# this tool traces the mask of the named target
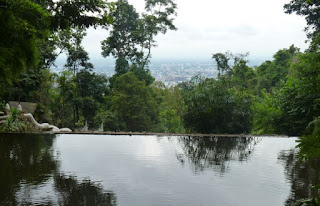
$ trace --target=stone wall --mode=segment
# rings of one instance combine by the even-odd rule
[[[22,107],[22,111],[25,113],[29,113],[34,114],[35,111],[37,107],[37,104],[36,103],[28,102],[23,102],[13,101],[9,101],[9,104],[11,108],[18,108],[19,103],[20,103]]]

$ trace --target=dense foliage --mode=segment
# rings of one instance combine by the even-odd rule
[[[126,131],[151,131],[152,127],[155,123],[157,116],[157,105],[156,100],[152,93],[151,87],[146,86],[145,82],[139,81],[137,77],[132,72],[128,72],[116,79],[115,86],[112,92],[112,108],[111,108],[114,113],[116,121],[119,123],[118,129]]]
[[[234,88],[229,88],[226,86],[230,80],[226,79],[208,79],[202,80],[195,79],[184,86],[186,87],[183,92],[184,96],[184,103],[186,106],[183,117],[185,126],[190,132],[207,133],[249,133],[251,129],[252,113],[251,109],[252,101],[251,97],[245,92],[241,92]],[[195,80],[198,80],[198,83],[194,83]]]
[[[48,36],[49,22],[49,13],[44,8],[30,0],[2,0],[0,3],[0,23],[1,27],[0,32],[1,39],[0,40],[0,71],[1,73],[0,78],[1,90],[5,84],[9,82],[27,67],[31,66],[37,62],[38,55],[37,48],[37,40],[46,38]]]
[[[319,1],[315,0],[291,0],[290,2],[284,5],[285,12],[289,14],[295,13],[298,15],[305,17],[306,22],[308,26],[304,29],[307,33],[307,35],[311,42],[309,50],[312,52],[319,52],[320,46],[319,48],[320,42],[320,5]]]
[[[92,130],[100,129],[109,130],[167,132],[232,133],[284,134],[293,135],[308,134],[307,126],[320,117],[319,65],[320,59],[317,40],[319,27],[317,10],[319,3],[312,1],[292,1],[285,5],[285,11],[305,16],[308,24],[309,37],[312,42],[308,51],[303,53],[293,46],[279,50],[272,60],[267,61],[256,67],[249,67],[246,60],[248,54],[216,53],[211,56],[216,64],[220,75],[214,79],[207,79],[200,77],[195,77],[191,80],[173,87],[167,87],[160,82],[155,82],[148,69],[152,47],[156,46],[155,38],[158,34],[177,29],[173,23],[177,7],[173,0],[145,0],[145,11],[140,13],[126,0],[119,0],[111,4],[102,0],[86,1],[82,0],[62,1],[43,1],[35,0],[19,1],[3,0],[0,5],[1,25],[4,38],[0,40],[0,75],[1,80],[0,98],[5,101],[27,101],[36,102],[38,106],[35,115],[37,120],[41,122],[47,121],[58,126],[79,129],[87,123]],[[87,27],[100,25],[110,30],[109,36],[101,43],[103,56],[112,56],[116,58],[115,75],[108,78],[95,72],[88,55],[81,43]],[[67,59],[64,70],[58,74],[51,73],[50,69],[58,56],[63,53],[67,54]]]

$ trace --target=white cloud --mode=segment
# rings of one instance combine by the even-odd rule
[[[298,16],[285,14],[283,10],[283,5],[289,1],[283,0],[270,0],[266,1],[256,0],[231,0],[227,1],[215,0],[177,0],[178,8],[178,15],[175,21],[176,26],[178,27],[178,31],[170,31],[165,35],[160,35],[156,38],[158,46],[152,50],[153,58],[206,58],[210,59],[213,52],[223,52],[228,50],[234,52],[250,52],[252,56],[271,57],[277,50],[288,47],[292,44],[304,49],[308,46],[304,42],[306,38],[303,28],[305,27],[305,22],[303,18]],[[100,42],[108,35],[107,31],[100,29],[89,29],[88,35],[84,41],[84,46],[91,56],[99,56],[101,52],[101,47]],[[133,4],[139,12],[143,11],[144,4],[144,0],[129,0],[129,3]]]

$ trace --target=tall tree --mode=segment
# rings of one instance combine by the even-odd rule
[[[74,28],[76,29],[68,29],[64,31],[63,32],[65,36],[63,37],[67,39],[66,47],[67,55],[67,62],[65,66],[70,70],[74,72],[73,73],[75,76],[79,71],[80,70],[85,70],[89,71],[93,69],[93,65],[89,62],[90,59],[88,54],[85,50],[81,45],[83,38],[86,34],[86,33],[83,29],[79,28]]]
[[[92,72],[87,71],[83,70],[77,74],[78,84],[78,96],[77,100],[79,100],[79,108],[81,117],[85,120],[87,120],[88,124],[91,128],[96,128],[101,125],[95,123],[98,122],[94,122],[94,118],[97,114],[98,110],[105,104],[105,97],[109,95],[110,91],[109,92],[108,82],[107,78],[103,75],[99,75]]]
[[[261,90],[264,89],[268,92],[270,92],[274,89],[276,89],[280,88],[281,84],[286,81],[288,76],[290,65],[298,61],[297,57],[300,52],[298,48],[293,45],[292,44],[289,48],[285,48],[280,50],[275,53],[273,57],[274,59],[271,61],[267,61],[257,67],[256,71],[257,77],[256,95],[257,94],[261,94]]]
[[[291,135],[299,135],[304,132],[309,123],[320,116],[320,53],[308,53],[299,56],[299,61],[292,65],[288,81],[284,85],[280,90],[279,98],[280,107],[282,111],[282,118],[284,123],[283,130]]]
[[[49,12],[50,16],[50,27],[51,31],[55,31],[62,30],[70,28],[78,27],[87,28],[91,26],[104,25],[111,23],[112,19],[109,14],[109,11],[113,9],[113,3],[110,3],[105,0],[44,0],[31,0],[36,3]]]
[[[249,53],[239,54],[235,54],[228,51],[229,52],[221,53],[216,53],[212,55],[212,60],[213,58],[216,63],[216,64],[218,72],[218,77],[220,77],[220,75],[225,74],[232,70],[232,67],[238,64],[243,63],[247,63],[248,61],[244,59],[249,55]],[[229,76],[231,75],[229,74],[228,74]],[[230,62],[231,61],[233,62]]]
[[[137,62],[142,69],[145,69],[145,67],[149,62],[150,57],[151,59],[151,48],[156,46],[155,37],[160,33],[165,34],[169,30],[175,30],[177,29],[173,23],[174,18],[177,14],[176,12],[177,6],[173,0],[146,0],[145,11],[142,15],[142,18],[139,19],[138,27],[138,31],[136,33],[138,37],[138,43],[140,47],[137,58]]]
[[[72,72],[68,71],[62,71],[60,75],[57,80],[58,86],[57,90],[58,94],[56,96],[56,101],[54,105],[54,109],[56,109],[55,113],[58,114],[59,118],[55,118],[61,120],[61,122],[57,122],[59,126],[64,126],[62,127],[70,126],[74,127],[75,121],[74,113],[75,113],[73,108],[72,105],[72,101],[76,96],[76,88],[77,86],[72,75]],[[74,116],[73,121],[70,117]]]
[[[225,72],[226,72],[230,69],[229,62],[230,58],[227,52],[226,54],[220,53],[215,53],[214,55],[213,53],[212,59],[214,59],[216,63],[218,72],[218,76],[219,76]]]
[[[102,42],[102,55],[106,57],[111,55],[116,58],[116,74],[123,74],[129,70],[131,64],[135,65],[135,67],[139,67],[143,70],[145,70],[151,56],[151,48],[155,46],[155,37],[160,33],[164,34],[169,30],[176,30],[176,28],[173,24],[173,19],[172,17],[176,15],[176,4],[171,0],[146,0],[145,12],[140,15],[137,13],[133,6],[129,4],[127,0],[119,0],[115,3],[116,9],[112,14],[113,20],[112,29],[108,38]]]
[[[247,65],[247,62],[243,60],[239,60],[229,73],[231,74],[229,74],[231,77],[231,82],[233,86],[239,90],[250,92],[253,91],[256,84],[256,76],[253,69]]]
[[[129,4],[127,0],[120,0],[115,3],[116,9],[111,14],[114,20],[112,24],[112,29],[109,36],[106,40],[102,41],[102,56],[106,57],[111,55],[116,58],[116,69],[115,67],[116,74],[120,75],[126,73],[129,69],[129,61],[133,61],[134,57],[136,53],[136,47],[135,38],[133,34],[137,29],[137,23],[139,16],[134,7]]]
[[[139,81],[133,72],[127,72],[126,74],[122,75],[116,79],[115,86],[112,93],[112,110],[115,116],[115,120],[118,124],[116,129],[127,131],[151,131],[156,122],[158,113],[157,108],[157,103],[153,95],[150,87],[146,86],[143,81]]]
[[[310,50],[313,51],[319,51],[320,47],[320,2],[317,0],[291,0],[290,2],[284,5],[284,8],[285,12],[289,14],[296,13],[297,15],[304,16],[307,24],[307,27],[304,29],[307,33],[308,38],[311,39]]]

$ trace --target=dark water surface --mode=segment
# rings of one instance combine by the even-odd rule
[[[319,183],[319,167],[312,167],[308,164],[299,162],[296,156],[296,138],[250,137],[245,138],[215,137],[167,137],[145,136],[107,136],[85,135],[59,135],[55,136],[45,135],[1,135],[0,136],[0,205],[85,205],[136,206],[179,205],[183,206],[236,205],[253,206],[257,205],[264,206],[290,205],[297,199],[313,196],[309,186],[315,183]]]

